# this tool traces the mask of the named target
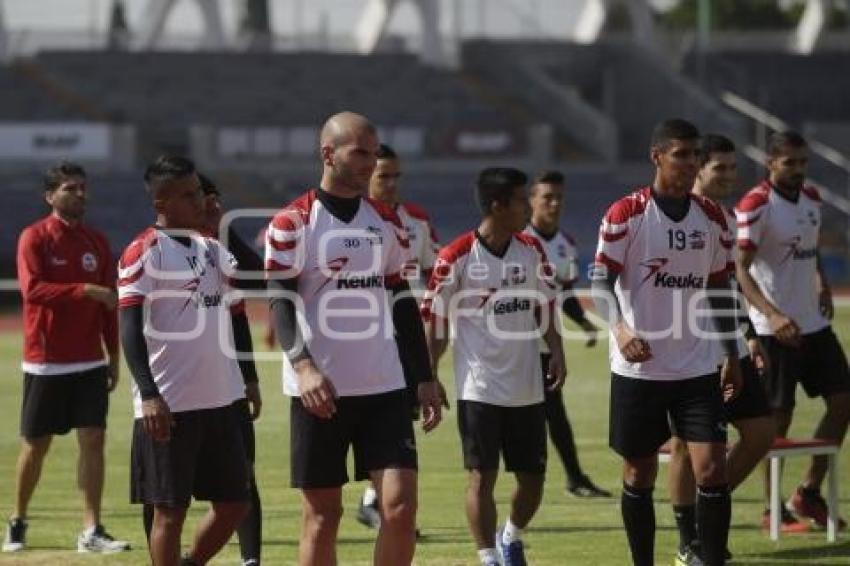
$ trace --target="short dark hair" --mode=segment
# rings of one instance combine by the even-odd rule
[[[712,153],[733,153],[736,149],[734,143],[728,138],[722,135],[710,133],[705,135],[701,138],[700,145],[700,166],[704,166],[710,159]]]
[[[565,177],[563,173],[557,170],[544,170],[537,175],[534,180],[534,184],[542,183],[543,184],[553,184],[562,185],[565,181]]]
[[[75,162],[66,161],[62,161],[49,167],[45,172],[43,176],[43,188],[45,192],[51,192],[58,188],[66,178],[74,176],[86,178],[86,173],[83,167]]]
[[[199,172],[197,174],[200,184],[201,191],[206,195],[212,195],[210,194],[220,195],[221,192],[211,178]]]
[[[398,157],[397,153],[387,144],[381,143],[377,151],[376,156],[377,159],[397,159]]]
[[[490,167],[482,170],[479,174],[476,185],[478,202],[482,212],[485,216],[490,214],[492,206],[495,202],[505,205],[509,202],[516,187],[526,185],[528,181],[527,175],[518,169],[507,167]]]
[[[166,182],[183,178],[196,173],[196,169],[194,163],[186,157],[164,155],[159,157],[145,169],[144,178],[147,191],[154,196],[160,185]]]
[[[769,138],[767,146],[767,154],[771,157],[775,157],[781,154],[783,150],[789,147],[794,148],[806,148],[808,145],[804,137],[799,133],[795,131],[774,132]]]
[[[651,137],[651,147],[658,147],[663,149],[673,141],[685,141],[698,140],[700,136],[699,130],[695,125],[688,121],[680,118],[673,118],[662,121],[654,127]]]

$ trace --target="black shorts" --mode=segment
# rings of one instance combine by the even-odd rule
[[[253,465],[255,461],[255,454],[256,446],[254,424],[251,416],[249,402],[244,398],[234,402],[233,407],[240,424],[240,430],[242,435],[244,448],[248,462]]]
[[[242,419],[234,405],[217,408],[177,412],[173,413],[174,423],[169,442],[155,442],[144,429],[142,419],[135,419],[131,452],[131,502],[186,508],[192,499],[214,501],[244,501],[248,499],[249,479],[248,464],[243,444]]]
[[[743,387],[739,395],[725,404],[726,413],[728,421],[733,422],[747,419],[772,416],[772,409],[768,400],[765,379],[761,373],[755,366],[750,356],[739,359],[743,381]]]
[[[791,410],[795,405],[796,386],[799,381],[808,397],[828,397],[837,393],[850,391],[850,373],[845,353],[830,326],[819,331],[802,336],[802,345],[798,348],[793,348],[782,345],[774,336],[758,336],[769,363],[766,375],[766,384],[770,403],[774,409]]]
[[[718,373],[675,381],[661,381],[631,378],[612,373],[610,412],[609,446],[626,459],[652,456],[674,433],[685,441],[697,442],[726,443],[727,436],[725,414]]]
[[[515,407],[508,407],[473,401],[457,401],[458,424],[462,445],[465,468],[469,470],[499,470],[500,454],[504,459],[506,471],[539,474],[545,474],[547,453],[546,416],[544,403]]]
[[[418,464],[416,444],[407,390],[402,389],[380,394],[336,398],[337,413],[330,419],[319,418],[306,411],[299,397],[292,397],[290,419],[291,443],[291,487],[306,489],[339,487],[348,482],[347,457],[349,446],[354,450],[355,480],[369,479],[369,472],[386,469],[417,469]]]
[[[32,439],[48,435],[65,434],[74,428],[105,428],[109,397],[107,371],[107,366],[103,365],[86,371],[59,375],[39,375],[24,373],[24,385],[20,425],[21,436]]]

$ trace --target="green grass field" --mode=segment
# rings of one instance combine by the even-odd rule
[[[550,446],[550,466],[544,503],[526,535],[529,562],[536,565],[627,565],[628,550],[619,512],[620,461],[607,446],[608,416],[608,380],[606,344],[589,351],[579,341],[567,344],[569,374],[565,394],[583,465],[596,482],[618,494],[610,500],[579,500],[564,494],[564,473]],[[75,486],[76,440],[72,435],[55,439],[31,507],[27,552],[16,555],[0,555],[0,564],[148,564],[139,508],[128,504],[128,467],[132,411],[129,396],[129,377],[125,368],[118,390],[112,395],[107,450],[107,476],[103,520],[112,533],[133,543],[132,552],[105,557],[76,554],[75,539],[80,529],[81,503]],[[445,565],[478,564],[462,510],[465,482],[454,413],[450,411],[438,431],[420,438],[420,526],[425,537],[418,545],[415,564]],[[278,363],[260,363],[265,404],[263,417],[257,422],[257,472],[263,506],[265,542],[263,550],[265,564],[291,564],[295,562],[300,516],[299,494],[288,487],[288,402],[281,393]],[[784,537],[779,543],[772,543],[761,530],[761,476],[751,478],[734,494],[733,524],[729,542],[737,564],[847,566],[850,562],[850,538],[842,533],[837,544],[826,544],[824,532]],[[4,517],[11,511],[15,463],[19,442],[17,434],[22,380],[20,366],[21,336],[8,332],[0,336],[0,431],[0,513]],[[351,484],[343,491],[346,510],[340,533],[339,556],[342,564],[370,564],[374,533],[363,528],[353,519],[362,484]],[[656,493],[656,511],[659,528],[656,539],[657,564],[672,564],[677,537],[666,491],[666,471],[662,465]],[[800,397],[793,436],[809,436],[821,404]],[[514,478],[503,474],[496,489],[501,521],[504,517]],[[846,347],[850,346],[850,309],[841,309],[835,327]],[[785,494],[798,481],[805,461],[795,458],[786,467]],[[841,485],[845,510],[850,496],[850,473],[845,450],[841,460]],[[238,549],[234,539],[219,556],[214,564],[238,564]],[[195,521],[205,508],[202,502],[192,509],[183,539],[187,543]],[[451,384],[449,358],[441,365],[441,376]]]

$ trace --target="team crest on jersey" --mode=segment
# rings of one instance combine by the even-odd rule
[[[688,234],[689,244],[691,249],[696,250],[701,250],[705,248],[706,242],[706,232],[698,230],[693,230]]]
[[[98,262],[96,257],[92,252],[87,252],[82,255],[81,260],[82,267],[85,271],[92,272],[96,271],[98,267]]]
[[[807,212],[807,216],[809,223],[813,226],[817,226],[818,222],[817,215],[814,210],[810,210],[808,211]]]

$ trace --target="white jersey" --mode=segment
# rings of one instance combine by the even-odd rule
[[[720,205],[723,211],[729,232],[730,241],[734,242],[735,238],[737,221],[735,213],[733,209]],[[739,329],[739,335],[737,343],[738,355],[742,359],[750,355],[749,348],[744,334],[743,329]],[[729,273],[734,279],[735,269],[735,261],[737,258],[737,249],[734,245],[730,251],[729,262]],[[745,301],[743,294],[739,293],[739,308],[743,309],[747,307],[740,304]],[[726,356],[720,344],[719,353],[721,361]],[[737,282],[735,286],[737,289]]]
[[[821,200],[816,189],[807,186],[802,189],[796,202],[792,202],[778,193],[766,180],[747,193],[736,206],[738,248],[757,251],[750,272],[767,299],[798,324],[803,334],[816,332],[828,326],[830,322],[820,313],[817,289],[817,255],[819,232],[821,221]],[[758,335],[772,335],[766,316],[751,306],[749,314]]]
[[[272,278],[297,279],[297,290],[300,301],[299,314],[303,316],[302,333],[311,356],[318,369],[331,380],[339,396],[356,396],[382,393],[406,387],[395,339],[387,288],[401,282],[402,272],[408,261],[408,241],[397,215],[391,208],[371,199],[362,199],[354,219],[347,223],[333,216],[320,201],[315,190],[310,190],[287,206],[274,217],[267,232],[265,253],[267,277]],[[295,372],[289,359],[283,355],[283,391],[290,396],[300,396]]]
[[[441,250],[422,308],[424,318],[429,321],[435,316],[447,318],[453,327],[453,355],[458,400],[478,401],[500,406],[524,406],[542,402],[544,397],[539,352],[535,338],[540,332],[535,314],[541,307],[549,309],[556,292],[551,269],[538,240],[525,234],[515,234],[501,258],[489,250],[473,231],[461,236]]]
[[[709,282],[727,283],[731,243],[723,213],[718,205],[700,196],[690,195],[689,211],[681,221],[675,222],[666,216],[652,197],[651,188],[645,187],[616,202],[609,208],[602,222],[596,258],[597,269],[606,269],[619,274],[615,290],[624,321],[649,343],[653,357],[643,363],[630,363],[624,359],[611,332],[609,354],[612,372],[629,377],[662,381],[686,379],[712,373],[717,369],[717,341],[701,338],[698,328],[705,326],[704,319],[710,316],[704,289]],[[698,309],[703,312],[697,319]]]
[[[120,308],[137,305],[145,306],[145,337],[151,371],[160,394],[172,412],[214,408],[225,406],[244,396],[244,384],[233,350],[231,313],[244,309],[244,303],[236,297],[229,286],[227,273],[236,267],[236,260],[218,241],[199,235],[192,235],[188,246],[155,228],[149,228],[136,237],[123,253],[119,263],[118,295]],[[142,416],[140,395],[137,386],[133,383],[134,414],[137,419]]]
[[[409,250],[411,259],[410,270],[408,280],[412,288],[418,290],[423,286],[422,282],[427,282],[434,267],[439,249],[438,239],[434,228],[426,212],[420,207],[411,203],[402,203],[395,209],[407,235],[410,246]]]
[[[574,239],[563,231],[558,230],[551,238],[547,239],[529,223],[524,232],[538,239],[553,269],[556,283],[560,286],[575,284],[579,277],[579,270],[577,245]]]

